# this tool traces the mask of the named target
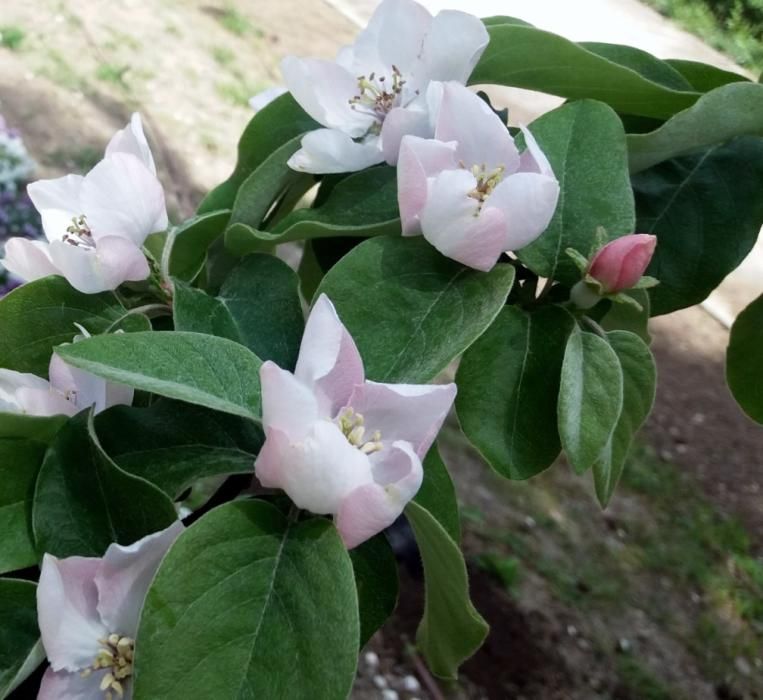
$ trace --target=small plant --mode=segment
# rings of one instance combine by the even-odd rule
[[[15,51],[20,49],[25,39],[26,34],[22,28],[14,25],[8,25],[6,26],[0,26],[0,46]]]

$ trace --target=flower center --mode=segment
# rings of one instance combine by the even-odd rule
[[[387,80],[386,76],[377,77],[375,73],[371,73],[368,77],[359,75],[358,82],[359,94],[349,99],[352,110],[364,112],[373,116],[379,121],[383,121],[389,111],[398,105],[403,87],[406,83],[397,67],[393,65],[391,82]]]
[[[475,216],[478,214],[485,200],[493,191],[503,178],[505,170],[505,166],[501,165],[490,171],[488,171],[485,164],[479,165],[472,165],[471,172],[477,180],[476,187],[468,193],[468,196],[478,201],[479,205]],[[460,163],[461,167],[465,167],[463,163]]]
[[[67,243],[76,247],[81,247],[90,249],[95,248],[95,243],[85,215],[80,215],[72,218],[72,224],[68,226],[63,236],[62,240]]]
[[[124,697],[124,683],[133,673],[133,663],[135,642],[132,638],[121,636],[117,634],[110,634],[107,638],[98,640],[102,648],[98,652],[92,665],[81,673],[82,677],[88,677],[95,671],[104,669],[108,671],[101,680],[100,690],[104,692],[106,700],[112,700],[116,697],[120,698]]]
[[[369,455],[382,449],[381,434],[378,430],[371,435],[371,440],[365,440],[365,433],[364,418],[362,414],[357,413],[350,407],[344,409],[339,415],[337,419],[340,428],[350,444],[359,449],[365,454]]]

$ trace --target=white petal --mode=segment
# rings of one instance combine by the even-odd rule
[[[559,198],[559,184],[553,177],[532,173],[519,172],[504,179],[486,200],[483,207],[483,213],[495,207],[503,212],[507,227],[506,250],[517,250],[533,241],[545,231],[553,216]]]
[[[311,390],[291,373],[280,368],[271,361],[266,361],[260,369],[263,427],[274,428],[283,432],[294,442],[301,440],[309,429],[311,424],[319,418],[318,402]]]
[[[137,157],[152,173],[156,175],[156,167],[151,150],[144,133],[140,114],[136,112],[132,114],[130,122],[125,128],[117,132],[112,138],[106,148],[105,155],[109,156],[115,153],[125,153]]]
[[[341,322],[332,303],[323,293],[315,303],[307,321],[294,374],[299,381],[312,389],[318,400],[321,414],[333,418],[340,408],[345,406],[355,386],[364,382],[363,363],[354,340]]]
[[[31,240],[14,236],[5,243],[5,257],[0,263],[13,275],[24,281],[31,281],[51,275],[61,274],[51,260],[47,242]]]
[[[141,246],[149,234],[167,229],[168,223],[163,189],[155,175],[135,156],[124,153],[115,153],[99,162],[86,176],[82,185],[81,203],[95,242],[105,236],[118,236],[130,239],[136,246]]]
[[[507,128],[482,99],[465,87],[456,83],[446,83],[444,88],[435,130],[435,138],[444,141],[458,141],[458,156],[468,167],[484,165],[489,171],[503,166],[507,172],[514,172],[519,166],[519,153]]]
[[[52,668],[48,668],[43,677],[38,695],[36,700],[104,700],[105,696],[99,685],[106,671],[95,672],[83,678],[79,672],[60,671],[55,673]],[[130,690],[128,681],[128,687],[124,700],[129,700]]]
[[[401,142],[404,136],[413,135],[424,138],[430,138],[433,134],[433,129],[430,120],[430,115],[426,108],[426,99],[424,95],[415,105],[410,105],[405,108],[399,107],[391,110],[387,115],[383,123],[381,134],[381,140],[382,148],[386,162],[391,165],[397,164]]]
[[[453,10],[442,10],[434,19],[424,42],[421,58],[424,72],[429,80],[448,81],[452,80],[462,83],[466,83],[489,41],[489,36],[483,23],[479,18],[467,13]]]
[[[71,416],[75,415],[77,411],[75,404],[69,401],[61,394],[49,388],[45,390],[29,388],[22,388],[17,391],[16,397],[22,413],[29,415],[40,416],[66,415]]]
[[[114,544],[110,545],[100,563],[95,574],[95,583],[98,593],[98,611],[103,621],[111,632],[135,638],[137,631],[139,616],[149,587],[163,558],[171,546],[184,529],[183,523],[177,521],[162,531],[148,536],[129,546]]]
[[[538,144],[531,131],[521,124],[520,127],[524,135],[526,146],[520,157],[519,171],[536,173],[548,176],[553,178],[554,174],[551,166],[548,160]]]
[[[364,135],[376,119],[366,113],[352,109],[349,100],[359,93],[357,77],[341,66],[331,61],[315,59],[304,59],[288,56],[280,64],[286,86],[300,105],[308,114],[325,127],[338,129],[352,137],[359,137]]]
[[[297,171],[320,174],[354,172],[384,161],[380,140],[377,136],[369,136],[358,143],[344,132],[334,129],[319,129],[306,133],[301,142],[301,148],[288,161],[288,166]]]
[[[133,397],[133,389],[122,385],[110,383],[101,378],[67,364],[58,355],[54,354],[49,365],[49,374],[51,387],[65,396],[69,396],[77,411],[93,406],[96,414],[114,405],[121,404],[130,405]]]
[[[78,671],[91,665],[99,649],[99,641],[109,632],[103,624],[97,610],[98,594],[94,579],[100,560],[96,558],[72,557],[60,560],[46,553],[43,559],[37,593],[38,620],[43,644],[53,670]]]
[[[17,404],[16,394],[19,389],[28,388],[49,391],[50,386],[48,381],[33,374],[27,373],[23,373],[7,369],[0,369],[0,399],[7,403]]]
[[[249,99],[249,106],[256,112],[258,112],[277,98],[286,93],[287,91],[286,86],[272,86],[261,91]]]
[[[66,232],[67,227],[72,224],[72,218],[84,214],[80,198],[81,189],[85,178],[81,176],[71,174],[60,178],[36,181],[27,185],[27,192],[32,202],[41,216],[44,231],[49,241],[61,240]]]

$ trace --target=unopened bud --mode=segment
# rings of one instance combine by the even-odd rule
[[[601,292],[605,294],[615,294],[634,287],[642,277],[652,258],[657,242],[656,236],[647,234],[630,234],[614,240],[608,243],[598,251],[591,261],[587,274],[601,286]]]

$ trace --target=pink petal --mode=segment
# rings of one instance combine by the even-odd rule
[[[370,136],[359,142],[352,139],[347,133],[334,129],[320,129],[309,132],[302,138],[301,147],[288,161],[289,167],[297,171],[320,174],[354,172],[382,162],[384,158],[378,136]]]
[[[149,234],[167,229],[168,223],[163,188],[153,172],[136,156],[121,152],[117,152],[103,159],[86,175],[82,185],[80,201],[96,244],[104,236],[120,236],[132,241],[137,246],[141,246]]]
[[[352,109],[349,100],[359,93],[357,77],[335,62],[318,59],[304,59],[288,56],[281,63],[281,69],[285,84],[295,99],[310,116],[325,127],[340,130],[353,138],[363,136],[375,121],[375,117],[359,110]]]
[[[408,135],[402,139],[397,170],[398,200],[401,216],[403,235],[412,235],[421,231],[419,216],[427,201],[428,189],[428,179],[443,170],[458,168],[455,155],[456,143],[445,143],[432,139],[426,139]]]
[[[99,687],[102,678],[107,671],[94,672],[84,679],[79,672],[60,671],[55,673],[52,668],[48,668],[43,677],[36,700],[104,700],[105,696]],[[131,692],[128,681],[124,700],[130,700]]]
[[[69,401],[61,394],[48,388],[44,389],[22,388],[17,391],[16,398],[22,413],[35,416],[46,416],[63,415],[72,416],[77,413],[77,407],[73,402]]]
[[[404,441],[410,444],[419,457],[424,457],[438,433],[454,401],[457,389],[455,384],[434,385],[385,384],[368,381],[356,388],[350,400],[350,404],[356,412],[364,416],[367,435],[379,430],[384,445],[397,441]]]
[[[336,416],[340,408],[346,405],[354,387],[364,381],[364,372],[362,360],[353,339],[340,320],[332,303],[325,294],[321,295],[315,303],[307,321],[294,374],[300,382],[312,388],[318,398],[321,414],[330,417]]]
[[[435,16],[424,42],[421,57],[428,80],[447,81],[456,81],[460,83],[466,83],[489,41],[489,36],[483,23],[479,18],[467,13],[453,10],[443,10]]]
[[[589,267],[589,274],[601,284],[605,293],[613,293],[632,288],[641,279],[653,256],[657,241],[655,236],[647,234],[630,234],[614,240],[605,245],[594,257]]]
[[[519,171],[536,173],[548,176],[555,179],[552,167],[537,142],[531,131],[521,124],[520,128],[525,138],[526,148],[520,156]]]
[[[281,489],[286,481],[283,471],[289,467],[291,444],[288,436],[282,431],[275,428],[266,426],[264,430],[266,438],[255,461],[255,475],[264,488]]]
[[[126,281],[141,281],[147,279],[150,273],[149,265],[143,251],[130,240],[117,236],[106,236],[99,239],[96,246],[97,260],[104,280],[112,280],[112,284],[118,285]]]
[[[49,365],[49,374],[51,387],[65,396],[71,396],[73,405],[77,411],[94,405],[96,414],[114,405],[120,404],[131,405],[133,396],[133,388],[108,383],[103,379],[67,364],[58,355],[54,354]]]
[[[518,250],[533,241],[545,231],[553,216],[557,205],[559,194],[559,184],[554,178],[534,173],[519,172],[505,178],[485,201],[483,207],[483,215],[491,209],[496,209],[502,212],[507,228],[504,250]]]
[[[156,167],[151,150],[144,133],[140,114],[136,112],[131,115],[131,119],[128,125],[113,136],[106,148],[105,155],[109,156],[117,153],[125,153],[137,157],[152,173],[156,175]]]
[[[485,166],[489,172],[501,166],[508,172],[513,172],[519,167],[519,154],[508,129],[481,98],[462,85],[451,82],[445,84],[439,113],[436,121],[435,138],[442,141],[458,141],[458,158],[469,167],[473,165]]]
[[[184,529],[183,523],[176,521],[166,529],[148,536],[129,546],[114,544],[110,545],[95,572],[94,578],[98,593],[98,612],[111,633],[134,638],[137,632],[139,616],[149,587],[165,555],[171,546]]]
[[[31,281],[51,275],[61,274],[50,259],[48,242],[34,241],[23,238],[15,237],[8,240],[5,244],[5,258],[0,261],[9,273],[24,281]]]
[[[45,554],[43,559],[37,593],[38,620],[43,644],[53,670],[79,671],[91,665],[100,647],[98,640],[110,633],[102,622],[97,609],[98,593],[94,579],[101,560],[95,558],[73,557],[61,559]]]
[[[501,253],[506,250],[507,232],[506,222],[502,213],[495,208],[485,207],[480,212],[478,201],[467,194],[476,187],[476,181],[471,172],[461,169],[443,171],[430,184],[427,203],[420,215],[421,229],[425,238],[444,255],[475,269],[488,271],[495,265]]]
[[[310,428],[311,424],[319,418],[318,402],[311,390],[291,373],[280,368],[273,361],[265,361],[260,369],[263,424],[265,428],[273,428],[287,434],[292,441],[300,441]]]
[[[72,224],[72,217],[82,215],[83,211],[80,199],[81,188],[84,181],[83,176],[69,174],[61,178],[42,180],[31,183],[27,186],[27,192],[33,204],[40,214],[46,236],[49,241],[60,240],[66,232],[66,228]]]
[[[383,123],[381,134],[382,149],[386,162],[391,165],[397,164],[402,138],[407,135],[413,135],[424,138],[432,137],[433,128],[430,123],[430,117],[426,109],[426,102],[423,97],[418,108],[411,106],[404,108],[400,107],[392,109],[386,116]]]

